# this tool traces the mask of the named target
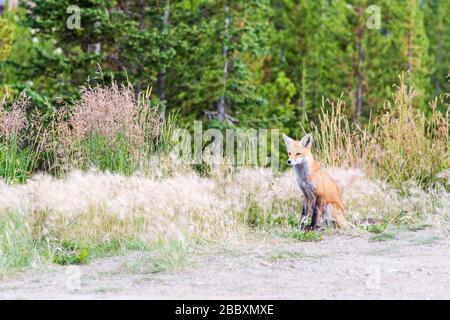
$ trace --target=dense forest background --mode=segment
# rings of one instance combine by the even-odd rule
[[[208,126],[222,128],[231,126],[248,127],[284,128],[285,133],[300,135],[300,124],[307,128],[310,121],[316,119],[324,99],[337,100],[341,95],[346,104],[346,112],[359,122],[365,122],[380,109],[393,92],[400,72],[407,71],[407,81],[415,90],[414,107],[427,111],[430,98],[449,91],[448,75],[450,64],[450,0],[386,0],[376,1],[354,0],[248,0],[134,0],[130,1],[112,0],[71,1],[65,0],[36,0],[31,2],[20,1],[18,10],[4,12],[0,19],[0,98],[14,99],[23,89],[32,97],[34,104],[43,109],[63,104],[78,97],[80,85],[115,81],[131,83],[136,93],[152,87],[152,100],[166,110],[177,111],[180,123],[189,127],[194,119],[204,119]],[[80,20],[76,20],[73,4],[80,8]]]

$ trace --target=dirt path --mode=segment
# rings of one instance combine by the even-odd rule
[[[213,249],[213,252],[190,255],[188,264],[183,270],[157,273],[145,273],[145,265],[138,266],[147,253],[134,253],[126,256],[103,259],[83,266],[52,266],[26,272],[0,282],[0,298],[14,299],[19,298],[93,298],[97,299],[112,298],[180,298],[184,299],[245,298],[270,299],[274,298],[295,299],[374,299],[387,298],[450,299],[450,239],[429,230],[398,234],[395,239],[381,242],[374,242],[363,236],[354,237],[339,235],[325,236],[324,241],[309,243],[277,238],[251,240],[237,248],[230,250]]]

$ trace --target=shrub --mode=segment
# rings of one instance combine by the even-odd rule
[[[65,171],[76,168],[84,169],[93,168],[130,175],[138,169],[142,169],[149,157],[166,142],[167,136],[165,132],[170,130],[170,124],[163,121],[162,115],[157,106],[150,105],[150,91],[140,94],[137,98],[131,85],[119,85],[114,83],[110,86],[83,87],[81,91],[81,99],[74,104],[70,111],[68,107],[59,112],[57,119],[56,134],[51,135],[59,142],[54,145],[57,162],[57,166]],[[169,122],[173,119],[169,117]]]

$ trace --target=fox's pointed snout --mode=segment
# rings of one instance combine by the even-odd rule
[[[287,164],[290,165],[292,164],[292,162],[289,158],[289,160],[287,160]]]

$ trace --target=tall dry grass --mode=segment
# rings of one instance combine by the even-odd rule
[[[317,150],[319,158],[324,164],[337,167],[360,167],[371,177],[388,181],[392,187],[400,188],[404,182],[412,179],[423,187],[429,187],[439,182],[439,174],[450,167],[449,142],[449,106],[445,114],[436,111],[438,102],[443,103],[444,97],[436,98],[429,104],[431,116],[427,115],[418,108],[412,107],[412,96],[410,90],[404,83],[402,75],[397,90],[391,100],[386,101],[379,115],[364,127],[352,122],[345,112],[345,106],[342,101],[333,102],[328,101],[329,107],[322,106],[322,113],[319,118],[318,124],[313,124],[314,135],[318,145]]]

